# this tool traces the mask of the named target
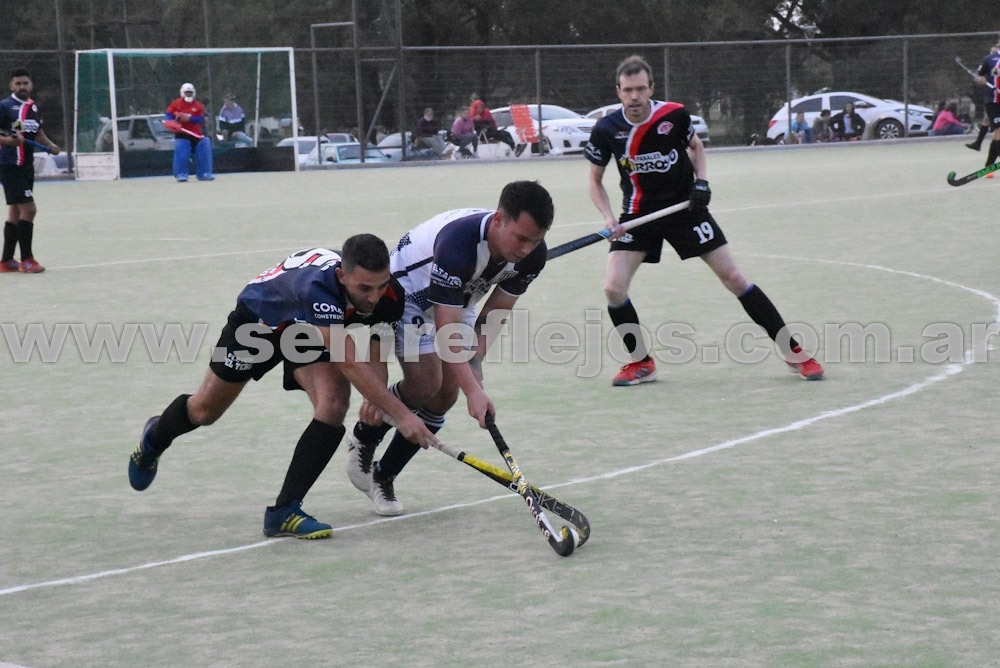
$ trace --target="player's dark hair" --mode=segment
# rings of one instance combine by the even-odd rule
[[[651,67],[645,59],[638,55],[631,55],[622,61],[617,67],[615,81],[616,87],[619,85],[621,76],[630,76],[644,71],[647,75],[651,86],[653,83],[653,73]]]
[[[512,219],[516,219],[523,213],[528,213],[534,220],[539,228],[546,230],[550,229],[554,218],[554,206],[549,192],[536,181],[514,181],[506,185],[501,193],[498,209],[502,210]]]
[[[389,264],[389,253],[385,242],[375,235],[365,233],[351,236],[344,242],[341,254],[342,259],[341,266],[345,272],[350,272],[356,267],[360,267],[368,271],[376,272],[384,270]]]
[[[13,70],[12,70],[9,77],[9,81],[15,78],[24,77],[30,77],[29,71],[24,68],[18,68]]]

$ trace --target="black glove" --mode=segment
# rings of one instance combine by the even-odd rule
[[[706,211],[711,198],[711,191],[709,187],[708,181],[701,179],[697,179],[691,189],[689,198],[690,204],[690,209],[697,212]]]

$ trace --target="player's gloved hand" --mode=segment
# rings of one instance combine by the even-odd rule
[[[701,212],[706,211],[711,198],[711,191],[707,180],[697,179],[691,189],[689,197],[691,211]]]

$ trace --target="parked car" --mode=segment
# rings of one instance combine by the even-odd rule
[[[587,143],[595,121],[564,107],[548,104],[542,104],[542,112],[541,133],[546,140],[545,151],[554,155],[582,153]],[[490,110],[499,129],[508,131],[514,139],[519,142],[509,106]],[[539,105],[529,103],[528,107],[537,131]],[[532,152],[538,152],[537,144],[532,147]]]
[[[397,132],[386,136],[378,143],[377,147],[387,158],[390,162],[398,162],[402,160],[402,153],[401,134]],[[407,161],[416,160],[435,160],[437,157],[433,150],[424,146],[415,147],[411,142],[411,133],[407,131],[406,136],[407,146],[406,157]]]
[[[303,163],[303,166],[329,166],[335,164],[359,164],[361,160],[361,144],[357,142],[347,143],[341,143],[327,142],[320,147],[320,151],[314,146]],[[376,147],[369,144],[364,153],[365,163],[385,163],[390,162],[389,158]],[[321,150],[322,160],[316,159]]]
[[[908,129],[908,135],[926,135],[933,123],[934,111],[924,106],[911,104],[906,107],[899,101],[874,97],[860,93],[824,91],[792,100],[790,113],[793,118],[800,110],[811,125],[823,109],[829,109],[832,115],[839,113],[847,102],[854,102],[855,110],[864,120],[866,125],[865,136],[878,139],[892,139],[904,136],[904,128]],[[788,125],[789,113],[787,102],[772,117],[768,126],[767,137],[779,143],[783,142]]]
[[[321,144],[325,144],[330,143],[328,138],[324,136],[318,138],[315,136],[300,136],[297,139],[292,137],[285,138],[279,141],[276,145],[278,147],[296,147],[299,165],[304,165],[308,159],[310,152],[314,150],[317,146],[317,140]]]
[[[120,116],[117,120],[117,125],[119,144],[119,151],[166,150],[173,151],[175,134],[168,130],[163,125],[165,114],[153,114],[151,115],[138,115]],[[99,152],[110,152],[114,151],[112,120],[103,116],[103,121],[95,142],[95,149]]]
[[[698,115],[690,114],[693,126],[697,135],[706,147],[710,142],[710,137],[709,128],[704,118]],[[597,120],[622,108],[622,104],[618,103],[598,108],[593,110],[586,115],[587,118]]]

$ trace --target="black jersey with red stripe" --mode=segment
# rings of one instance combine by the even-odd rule
[[[606,166],[614,157],[620,174],[624,214],[645,214],[683,201],[688,198],[694,179],[694,169],[687,152],[689,142],[695,133],[689,113],[682,104],[653,100],[649,117],[641,123],[633,123],[626,118],[622,109],[603,117],[595,124],[585,151],[586,158],[595,165]]]
[[[27,139],[35,140],[41,125],[41,118],[37,104],[31,99],[24,101],[12,94],[6,98],[0,101],[0,129],[8,133],[17,133]],[[16,147],[4,145],[0,148],[0,164],[25,165],[33,165],[33,150],[30,144],[22,144]]]

